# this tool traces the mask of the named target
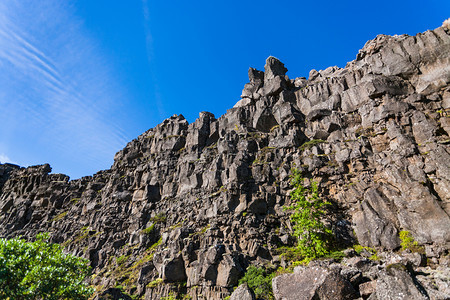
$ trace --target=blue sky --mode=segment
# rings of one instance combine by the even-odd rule
[[[324,69],[329,66],[345,67],[345,63],[354,59],[367,40],[372,39],[378,34],[413,34],[438,27],[450,16],[450,1],[311,1],[191,1],[111,0],[1,0],[0,6],[0,161],[16,163],[22,166],[51,163],[54,173],[66,173],[74,179],[111,167],[115,153],[124,147],[126,143],[173,114],[182,114],[192,123],[201,111],[210,111],[218,117],[238,101],[243,86],[247,81],[247,71],[250,66],[262,69],[266,58],[272,54],[285,63],[290,77],[308,76],[310,69]]]

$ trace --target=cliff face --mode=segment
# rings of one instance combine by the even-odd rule
[[[289,176],[293,167],[300,169],[305,176],[319,182],[321,196],[334,204],[327,219],[339,244],[344,247],[357,243],[384,251],[379,264],[367,263],[380,270],[371,275],[356,262],[354,267],[363,280],[352,280],[348,268],[341,265],[341,277],[352,285],[352,297],[373,295],[383,300],[383,283],[394,273],[383,270],[384,263],[401,261],[393,258],[400,246],[399,231],[408,231],[423,247],[431,265],[448,268],[448,251],[450,239],[450,86],[450,31],[443,27],[414,36],[379,36],[365,45],[356,58],[343,69],[331,67],[323,71],[311,71],[308,78],[288,79],[283,63],[272,57],[267,58],[264,72],[249,68],[249,83],[245,85],[240,101],[218,120],[210,113],[202,112],[194,123],[189,124],[182,115],[175,115],[141,135],[116,154],[113,166],[90,177],[70,181],[64,174],[50,174],[50,165],[21,168],[10,165],[0,165],[0,236],[9,238],[20,235],[32,239],[38,232],[53,232],[53,241],[64,244],[69,252],[89,258],[95,274],[92,281],[101,291],[121,284],[131,293],[155,300],[172,292],[188,293],[193,299],[221,299],[230,294],[248,265],[286,266],[289,262],[276,251],[282,246],[292,246],[295,242],[290,235],[289,212],[282,209],[289,201]],[[448,281],[443,280],[443,286],[423,283],[427,294],[441,300],[448,291]],[[282,280],[275,290],[283,294]],[[110,294],[119,293],[118,289],[109,289]],[[377,288],[367,285],[378,281]]]

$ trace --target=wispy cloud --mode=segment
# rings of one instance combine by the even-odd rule
[[[16,164],[15,162],[11,160],[8,156],[2,153],[0,153],[0,163],[9,163]]]
[[[153,39],[150,26],[150,10],[148,0],[142,0],[142,7],[143,13],[145,38],[146,44],[146,49],[147,57],[150,67],[153,63],[154,58],[155,59],[153,47]],[[154,98],[160,119],[165,118],[166,114],[161,96],[159,89],[158,80],[152,67],[151,71],[152,77],[152,81],[154,84],[154,91],[155,89]]]
[[[129,139],[115,116],[120,109],[121,99],[126,96],[117,83],[112,64],[83,26],[83,22],[77,18],[68,2],[53,0],[24,0],[20,1],[4,0],[0,3],[0,75],[0,100],[2,125],[0,129],[0,143],[13,143],[13,138],[28,138],[36,143],[48,146],[48,151],[61,152],[77,161],[105,166],[105,160],[112,161],[112,154],[121,148]],[[31,136],[23,137],[24,133]]]

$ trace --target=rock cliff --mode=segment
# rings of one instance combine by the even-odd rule
[[[278,249],[294,245],[288,211],[282,208],[290,202],[290,175],[294,167],[302,171],[306,179],[318,181],[321,197],[332,203],[326,220],[341,250],[356,244],[368,247],[358,254],[348,248],[343,262],[328,260],[316,262],[274,279],[274,291],[276,299],[420,299],[449,299],[450,185],[450,29],[442,27],[414,36],[379,36],[368,42],[345,68],[330,67],[322,71],[311,70],[308,78],[288,78],[284,64],[274,57],[268,57],[264,71],[249,68],[249,81],[243,89],[240,101],[217,120],[212,113],[202,112],[197,120],[189,125],[182,115],[174,115],[138,137],[116,154],[112,168],[74,181],[64,174],[52,174],[49,164],[24,168],[12,165],[0,165],[0,236],[9,238],[20,235],[32,240],[38,232],[52,232],[52,242],[62,243],[70,253],[89,258],[94,274],[90,282],[98,288],[98,299],[129,298],[123,291],[149,300],[178,295],[188,295],[193,299],[222,299],[230,295],[250,264],[275,269],[291,264]],[[400,231],[407,231],[421,247],[421,252],[400,251]],[[236,291],[250,299],[254,297],[248,287],[242,286]],[[369,260],[365,252],[378,250],[376,259]],[[310,288],[299,295],[301,288],[310,284]],[[319,281],[304,280],[314,277]]]

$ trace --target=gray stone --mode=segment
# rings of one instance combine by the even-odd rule
[[[293,274],[285,274],[275,277],[272,282],[273,291],[275,299],[280,300],[288,300],[331,299],[339,300],[342,299],[355,299],[356,292],[350,283],[337,273],[320,267],[310,267],[308,268],[296,268]]]
[[[383,274],[377,281],[376,286],[375,293],[376,299],[384,299],[388,300],[401,299],[429,299],[427,294],[423,287],[417,284],[414,279],[405,265],[401,264],[395,264],[387,266],[386,270]]]
[[[256,298],[254,292],[250,289],[246,283],[244,283],[240,285],[239,286],[231,295],[229,299],[230,300],[255,300]]]
[[[276,58],[272,56],[269,56],[266,60],[264,75],[264,84],[270,80],[271,80],[278,76],[283,76],[286,74],[287,70],[282,62],[281,62]]]

